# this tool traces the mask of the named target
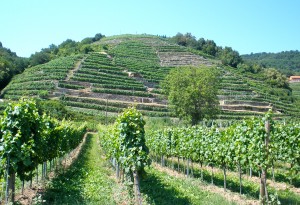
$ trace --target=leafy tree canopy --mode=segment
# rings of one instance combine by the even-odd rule
[[[219,80],[219,73],[217,69],[213,67],[179,67],[176,69],[172,70],[162,83],[162,87],[168,96],[168,99],[171,107],[179,118],[183,119],[190,123],[194,125],[205,118],[212,118],[217,114],[219,101],[218,100],[217,95]]]
[[[25,58],[18,57],[14,51],[13,53],[10,49],[3,47],[2,43],[0,41],[0,89],[4,88],[9,82],[13,76],[17,74],[22,72],[28,65],[28,60]]]
[[[224,65],[228,65],[236,68],[239,63],[242,63],[242,59],[237,51],[235,51],[230,47],[226,47],[221,51],[220,56],[220,58],[222,62]]]
[[[264,74],[266,79],[266,82],[270,84],[270,85],[274,87],[290,89],[289,87],[289,83],[287,77],[277,70],[273,68],[269,68],[264,70]]]
[[[34,66],[39,64],[48,62],[54,59],[59,57],[73,55],[71,54],[88,53],[94,51],[93,47],[91,45],[92,43],[97,41],[106,36],[99,33],[92,37],[84,38],[81,42],[77,42],[71,39],[68,39],[63,42],[59,45],[57,46],[53,44],[52,44],[47,48],[45,48],[41,49],[41,51],[31,55],[29,59],[30,61],[30,66]]]

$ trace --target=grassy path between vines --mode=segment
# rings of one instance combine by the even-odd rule
[[[188,179],[172,175],[167,172],[157,169],[157,167],[146,168],[147,173],[145,178],[141,182],[141,190],[144,200],[145,204],[158,205],[187,205],[191,204],[198,205],[216,205],[223,204],[221,205],[237,204],[231,200],[228,201],[222,196],[220,194],[216,194],[206,190],[204,189],[206,188],[199,186],[204,184],[199,181],[200,180]]]
[[[49,184],[42,196],[41,204],[61,205],[64,204],[76,205],[93,204],[126,204],[128,195],[124,187],[116,182],[112,175],[113,173],[106,161],[101,154],[97,140],[97,137],[88,133],[86,141],[78,158],[69,168],[69,169],[52,180]]]
[[[97,135],[88,134],[86,141],[78,158],[65,172],[59,175],[51,181],[40,199],[38,204],[51,204],[55,205],[70,204],[99,204],[103,205],[108,204],[133,204],[134,199],[129,193],[128,189],[122,184],[117,182],[115,178],[115,174],[111,167],[104,157],[100,148]],[[141,181],[141,189],[143,200],[143,204],[168,205],[175,205],[203,204],[207,205],[222,204],[226,205],[235,203],[228,201],[219,194],[212,193],[200,187],[199,184],[193,181],[172,176],[155,168],[147,168],[145,177]]]
[[[300,204],[300,199],[299,188],[294,187],[283,183],[275,182],[268,180],[268,189],[269,195],[273,195],[277,192],[279,200],[283,204],[296,204],[294,205]],[[242,181],[242,191],[243,195],[250,199],[258,200],[259,194],[259,188],[260,184],[259,182],[259,178],[254,176],[251,178],[244,175]],[[239,177],[237,172],[227,171],[227,189],[233,193],[239,193]],[[221,169],[214,167],[214,173],[213,177],[214,185],[217,188],[222,189],[224,183],[223,178],[223,172]],[[205,183],[210,184],[211,182],[211,167],[203,166],[203,179]],[[200,165],[197,163],[193,163],[193,173],[194,177],[200,179],[201,177]],[[181,172],[179,174],[183,175],[181,170],[184,170],[184,165],[181,159],[179,164]],[[178,167],[177,159],[172,159],[174,167]],[[171,160],[166,160],[168,163],[168,165],[172,165]],[[163,167],[165,171],[173,169]]]

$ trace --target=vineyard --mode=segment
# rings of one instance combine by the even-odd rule
[[[47,99],[58,99],[67,106],[70,111],[88,115],[94,111],[104,116],[108,114],[116,116],[120,112],[120,108],[126,107],[130,104],[139,104],[138,109],[145,115],[151,117],[175,117],[170,110],[166,111],[168,102],[160,87],[160,83],[172,68],[177,70],[179,66],[194,65],[218,66],[221,73],[221,82],[218,95],[220,103],[220,112],[216,119],[221,120],[239,120],[253,116],[261,116],[272,107],[275,117],[282,118],[298,117],[300,113],[295,104],[295,97],[297,97],[297,85],[293,92],[282,89],[270,87],[261,77],[248,73],[241,73],[232,67],[221,66],[219,61],[208,56],[202,56],[194,50],[176,45],[164,38],[148,35],[121,35],[104,38],[94,44],[98,46],[99,52],[92,52],[88,54],[60,58],[45,64],[39,65],[26,69],[24,73],[16,76],[12,81],[0,94],[6,99],[18,100],[22,96],[37,97]],[[91,100],[98,100],[100,106],[89,105],[82,103],[82,97]],[[142,107],[147,107],[147,109],[139,109]]]
[[[37,169],[40,164],[43,164],[43,171],[48,162],[52,163],[77,147],[86,131],[86,125],[84,125],[77,127],[68,122],[60,122],[45,115],[39,115],[35,102],[31,100],[22,99],[18,102],[13,104],[8,104],[7,108],[5,109],[3,118],[1,119],[0,146],[0,158],[1,160],[0,179],[2,191],[0,197],[0,202],[8,202],[10,195],[12,203],[15,199],[15,190],[16,176],[22,181],[24,187],[24,181],[32,181],[32,179],[37,173]],[[45,176],[45,171],[42,175]],[[3,188],[3,187],[5,187],[5,193]]]
[[[271,113],[267,113],[265,117],[242,121],[234,124],[229,127],[221,129],[214,127],[197,126],[177,128],[168,128],[161,130],[149,131],[146,135],[146,144],[149,149],[152,160],[174,171],[182,172],[188,177],[196,177],[203,181],[220,186],[222,179],[224,191],[230,190],[245,194],[249,197],[267,201],[270,203],[278,203],[275,201],[280,201],[284,204],[296,204],[300,202],[299,188],[294,192],[276,187],[276,180],[288,183],[293,187],[299,187],[300,155],[300,127],[299,123],[286,124],[272,121]],[[124,150],[119,145],[119,138],[114,136],[117,128],[101,135],[102,146],[108,158],[111,158],[116,167],[117,177],[122,169],[126,169],[127,165],[124,162],[123,155]],[[248,175],[251,179],[244,177],[241,175]],[[273,185],[268,187],[266,185],[272,182]],[[233,174],[235,170],[239,170],[237,174]]]
[[[46,204],[215,204],[258,204],[261,199],[270,204],[300,204],[300,124],[296,120],[300,113],[298,108],[299,90],[299,83],[291,84],[291,90],[272,87],[264,82],[263,77],[248,73],[239,72],[237,69],[222,65],[218,60],[191,49],[177,45],[164,38],[148,35],[123,35],[106,37],[94,43],[98,50],[87,54],[64,57],[39,65],[27,68],[23,73],[18,75],[1,91],[0,112],[0,204],[9,201],[13,201],[14,195],[31,186],[31,181],[41,175],[44,180],[48,172],[81,143],[87,130],[87,124],[81,121],[88,121],[88,126],[98,133],[86,134],[85,142],[77,160],[68,169],[56,174],[36,200]],[[220,72],[220,84],[218,88],[220,111],[215,119],[202,121],[199,125],[191,127],[183,124],[168,105],[168,100],[160,84],[171,70],[189,65],[203,65],[216,67]],[[76,123],[52,118],[48,114],[42,114],[34,100],[25,100],[24,96],[30,98],[37,98],[43,103],[51,99],[59,104]],[[106,123],[95,128],[99,122]],[[115,125],[107,125],[114,121]]]
[[[101,126],[98,131],[98,135],[90,136],[86,143],[91,148],[86,148],[82,152],[92,149],[94,158],[88,166],[90,171],[86,168],[79,168],[85,160],[74,164],[69,171],[65,172],[51,183],[51,189],[42,195],[49,204],[53,199],[58,203],[73,203],[77,197],[75,189],[71,192],[74,186],[81,189],[84,182],[88,188],[81,191],[86,199],[78,199],[92,203],[107,200],[112,202],[116,199],[120,203],[125,200],[129,200],[133,204],[153,204],[157,203],[170,204],[175,203],[184,204],[188,203],[198,204],[206,200],[199,196],[213,193],[212,198],[206,199],[215,203],[258,204],[259,200],[264,200],[269,203],[296,204],[300,202],[299,176],[300,166],[300,123],[273,121],[272,113],[268,112],[264,117],[245,120],[233,124],[225,128],[219,128],[215,125],[206,126],[205,124],[191,127],[174,127],[151,130],[144,130],[145,122],[141,113],[134,108],[128,108],[119,115],[114,126]],[[38,173],[37,168],[41,164],[43,169],[47,170],[47,160],[52,167],[57,160],[71,151],[81,142],[86,131],[86,124],[76,127],[68,122],[59,122],[46,115],[39,114],[34,101],[25,99],[8,105],[1,120],[1,137],[0,150],[2,167],[0,180],[2,184],[1,201],[8,201],[8,196],[13,197],[15,193],[14,188],[7,185],[17,176],[21,181],[30,181]],[[116,189],[122,189],[128,199],[112,197],[112,186]],[[54,194],[50,190],[60,190],[64,193],[70,192],[70,197],[65,197],[61,194]],[[131,188],[135,191],[135,198],[126,192]],[[102,194],[97,195],[100,186],[106,191]],[[90,180],[97,181],[99,185],[91,186]],[[209,185],[217,188],[208,188],[208,193],[202,189]],[[111,180],[114,175],[117,181],[124,182],[119,184]],[[158,186],[167,187],[173,191],[169,193],[163,188]],[[81,178],[79,185],[75,180],[74,176]],[[223,192],[228,198],[224,201],[221,196]],[[92,170],[94,177],[85,175]],[[167,198],[162,198],[158,193],[164,193]],[[7,192],[5,186],[12,189],[11,193]],[[100,152],[103,157],[96,157]],[[101,167],[94,167],[97,163]],[[45,171],[41,174],[46,177]],[[104,178],[109,184],[102,181]],[[112,164],[107,164],[106,159]],[[224,187],[222,192],[219,187]],[[66,181],[65,177],[71,180]]]

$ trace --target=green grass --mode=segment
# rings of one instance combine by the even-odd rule
[[[259,199],[259,184],[252,181],[251,180],[243,179],[242,182],[242,194],[246,196],[247,198],[252,199]],[[291,204],[295,205],[300,204],[300,195],[293,192],[287,189],[287,190],[277,190],[278,198],[282,205],[283,204]],[[227,178],[227,189],[233,192],[239,193],[239,179],[237,175],[238,174],[234,175],[228,175]],[[222,172],[216,172],[216,170],[215,170],[213,175],[213,179],[214,185],[219,187],[223,187],[224,183],[223,179],[224,180]],[[205,170],[203,170],[203,182],[208,184],[211,183],[211,179],[212,179],[211,171]],[[193,172],[193,176],[197,179],[201,179],[201,173],[200,169],[194,166]],[[273,187],[268,186],[268,189],[269,195],[273,195],[277,192]],[[181,160],[180,162],[180,171],[184,170],[184,167]],[[174,161],[174,167],[177,169],[178,164]],[[172,165],[171,161],[166,160],[166,162],[170,165]]]
[[[201,204],[205,205],[220,204],[226,205],[227,204],[234,204],[236,203],[225,201],[227,200],[220,195],[216,194],[201,189],[201,186],[205,186],[203,183],[196,179],[183,179],[171,176],[163,172],[161,172],[153,168],[146,169],[147,174],[145,178],[141,182],[141,191],[144,197],[148,204],[178,205],[182,205],[193,204],[197,205]]]
[[[53,180],[51,182],[47,188],[42,198],[45,202],[43,204],[59,205],[66,204],[74,205],[77,204],[104,204],[117,204],[118,201],[123,200],[121,196],[126,197],[126,191],[124,195],[122,188],[112,177],[112,172],[102,154],[97,143],[97,138],[90,134],[87,137],[86,142],[78,158],[65,173],[61,173]]]
[[[53,205],[72,204],[98,204],[104,205],[117,204],[133,204],[134,199],[129,193],[128,188],[121,184],[117,183],[114,177],[114,172],[103,156],[97,140],[97,136],[89,134],[88,137],[78,158],[67,171],[61,173],[49,183],[43,195],[39,199],[37,204],[49,204]],[[147,168],[145,177],[141,181],[141,191],[144,204],[182,205],[195,204],[235,204],[225,200],[222,196],[200,189],[204,184],[196,179],[182,179],[170,176],[153,168]]]

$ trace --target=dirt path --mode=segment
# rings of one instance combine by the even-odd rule
[[[73,77],[75,72],[79,70],[82,66],[82,64],[87,57],[86,57],[82,59],[76,63],[74,69],[69,70],[69,73],[68,73],[66,78],[65,81],[69,81],[71,77]]]
[[[213,193],[215,193],[221,195],[229,201],[232,201],[238,204],[254,205],[258,205],[260,201],[256,200],[248,199],[244,196],[242,194],[242,196],[236,193],[232,192],[228,190],[225,192],[223,188],[212,185],[207,184],[207,185],[199,187],[202,189]],[[187,177],[183,174],[176,171],[174,171],[166,167],[162,167],[156,163],[152,163],[152,166],[156,169],[162,172],[166,173],[171,176],[179,178],[185,178]]]

